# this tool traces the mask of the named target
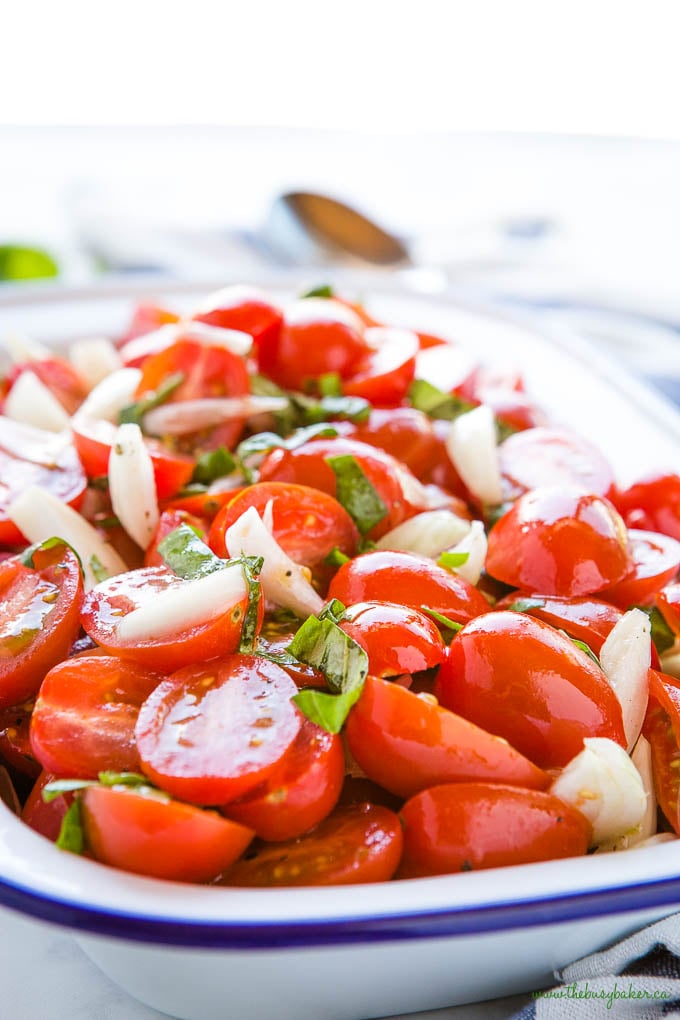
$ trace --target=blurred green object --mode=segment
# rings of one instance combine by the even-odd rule
[[[0,246],[0,281],[15,281],[45,278],[57,276],[59,271],[57,264],[49,253],[41,249],[18,245],[6,244]]]

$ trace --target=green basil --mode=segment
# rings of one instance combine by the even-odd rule
[[[233,456],[223,445],[216,449],[205,453],[197,459],[191,482],[208,486],[213,482],[232,473],[236,467],[236,462]]]
[[[325,458],[336,476],[336,497],[353,519],[360,533],[364,535],[387,516],[388,511],[387,507],[361,468],[355,457],[348,455],[339,455]]]
[[[205,576],[225,567],[229,561],[224,560],[217,556],[196,533],[193,528],[183,523],[163,538],[157,548],[159,553],[165,562],[176,574],[184,579],[193,579]]]
[[[522,598],[515,600],[512,604],[507,607],[508,611],[523,613],[535,608],[544,608],[545,604],[545,600],[538,598],[531,597],[527,598]]]
[[[350,558],[340,550],[338,546],[335,546],[326,556],[323,561],[323,564],[327,566],[341,566],[345,563],[349,562]]]
[[[452,620],[427,606],[422,606],[422,611],[428,615],[442,626],[456,633],[462,629],[463,624]]]
[[[74,800],[63,817],[56,844],[61,849],[79,855],[83,853],[85,844],[81,814],[81,806],[79,800]]]
[[[134,423],[142,427],[142,419],[147,412],[165,403],[184,381],[185,377],[184,373],[178,372],[167,377],[157,390],[149,392],[137,402],[121,410],[119,414],[119,424]]]
[[[330,733],[336,734],[340,732],[349,712],[360,696],[362,690],[356,689],[344,694],[332,694],[311,688],[306,688],[293,697],[293,701],[304,715],[318,726]]]
[[[328,284],[323,284],[308,290],[301,295],[301,299],[314,298],[325,298],[329,299],[334,297],[334,292],[332,286]]]
[[[415,379],[411,385],[408,394],[411,405],[434,419],[451,421],[473,409],[475,405],[453,394],[444,392],[425,380]]]

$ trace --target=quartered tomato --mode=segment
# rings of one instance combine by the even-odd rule
[[[143,770],[154,783],[177,797],[197,804],[222,805],[248,792],[269,779],[298,735],[302,718],[290,699],[298,691],[292,679],[277,665],[265,659],[242,655],[233,655],[178,671],[158,686],[142,706],[136,726],[137,743]]]
[[[613,488],[613,473],[609,464],[597,448],[581,436],[566,429],[551,427],[536,427],[515,434],[507,438],[499,447],[499,465],[508,490],[509,499],[529,490],[546,486],[579,486],[588,492],[602,496],[609,496]]]
[[[634,529],[628,530],[632,568],[619,582],[601,592],[601,597],[625,609],[635,605],[649,605],[664,586],[675,578],[680,568],[680,541],[662,534]]]
[[[310,833],[295,840],[276,844],[254,843],[243,858],[224,876],[223,885],[251,887],[343,885],[387,881],[395,874],[401,856],[403,840],[400,822],[396,814],[387,808],[366,802],[339,807]]]
[[[164,676],[130,664],[116,657],[96,655],[72,658],[56,665],[46,676],[41,686],[31,720],[31,747],[36,758],[47,771],[58,776],[96,779],[100,771],[139,771],[140,765],[135,740],[134,729],[140,706]]]
[[[275,770],[263,784],[244,796],[230,802],[222,808],[225,816],[252,828],[260,838],[270,841],[282,841],[298,837],[322,821],[334,808],[342,789],[345,771],[345,762],[341,738],[322,729],[305,718],[295,740]]]
[[[428,670],[440,664],[445,656],[446,647],[439,631],[431,618],[412,608],[399,604],[377,601],[366,601],[353,604],[342,615],[340,627],[367,652],[369,660],[369,672],[376,677],[392,676]]]
[[[611,604],[600,599],[589,597],[568,597],[550,596],[516,591],[496,603],[495,609],[520,611],[544,622],[559,630],[563,630],[571,637],[586,643],[597,655],[610,632],[623,616],[623,612]]]
[[[612,498],[628,527],[658,532],[680,540],[680,475],[671,473],[651,475],[639,481],[625,490],[616,492]]]
[[[408,552],[375,550],[359,556],[340,567],[329,588],[329,598],[336,598],[346,606],[368,601],[397,601],[403,605],[422,611],[429,608],[457,623],[464,623],[488,611],[490,605],[481,593],[461,577],[448,571],[430,559]]]
[[[454,638],[437,680],[436,694],[442,704],[487,730],[508,740],[523,754],[542,768],[563,767],[582,749],[584,737],[607,737],[626,747],[620,703],[602,670],[564,635],[542,622],[519,613],[501,611],[488,614],[469,623]]]
[[[241,637],[242,626],[248,603],[248,589],[239,566],[224,568],[238,573],[221,603],[196,597],[196,581],[185,581],[165,567],[147,567],[117,575],[95,586],[85,597],[82,610],[82,626],[90,637],[107,652],[151,669],[169,672],[195,662],[199,662],[237,650]]]
[[[252,830],[224,818],[215,812],[203,810],[140,790],[117,787],[94,786],[86,789],[81,796],[82,821],[86,844],[96,859],[103,863],[135,873],[168,880],[191,882],[208,882],[230,867],[252,841]]]
[[[548,785],[548,776],[502,739],[488,733],[452,712],[438,706],[433,698],[419,696],[398,685],[369,676],[359,700],[350,713],[347,724],[347,739],[353,756],[369,778],[394,794],[407,797],[438,783],[477,780],[541,789]]]
[[[623,578],[632,568],[625,525],[611,503],[602,497],[571,487],[563,486],[536,489],[521,496],[495,525],[489,535],[486,569],[496,579],[513,586],[557,596],[583,596],[608,588]]]
[[[408,878],[482,869],[578,856],[586,853],[592,834],[590,823],[579,811],[549,793],[481,783],[461,783],[435,786],[416,795],[403,806],[401,813],[404,826],[404,851],[399,877]]]
[[[35,694],[49,669],[67,656],[80,628],[80,609],[83,592],[82,576],[77,558],[67,546],[59,544],[48,548],[38,548],[33,555],[33,567],[24,566],[17,557],[0,562],[0,708],[17,706]]]

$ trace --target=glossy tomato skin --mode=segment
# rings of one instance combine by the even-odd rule
[[[656,601],[658,607],[672,631],[676,635],[680,634],[680,582],[665,586],[658,594]]]
[[[602,592],[602,597],[624,609],[637,605],[651,605],[661,589],[675,578],[680,567],[680,542],[667,535],[630,528],[628,532],[632,565],[631,570],[619,582]]]
[[[253,838],[252,830],[223,818],[215,812],[202,810],[183,803],[158,799],[127,788],[94,786],[84,790],[81,800],[83,828],[87,845],[96,859],[105,864],[131,872],[165,880],[199,883],[212,881],[241,855]]]
[[[614,502],[628,527],[658,532],[668,535],[680,541],[680,475],[671,473],[651,475],[639,481],[625,490],[616,492],[613,497]]]
[[[23,807],[21,815],[22,821],[35,831],[54,843],[59,835],[63,819],[74,798],[73,793],[66,793],[47,802],[43,800],[42,794],[45,786],[57,777],[43,770],[38,777]]]
[[[405,552],[385,550],[375,550],[359,556],[340,567],[329,588],[329,598],[336,598],[348,607],[360,602],[398,600],[402,605],[422,611],[427,607],[456,622],[465,623],[489,610],[489,604],[481,593],[461,577],[451,573],[428,558]]]
[[[362,397],[375,406],[392,407],[402,402],[406,397],[415,374],[418,339],[415,333],[408,330],[386,327],[379,327],[366,330],[365,337],[372,349],[359,365],[357,369],[343,385],[343,392],[348,395]]]
[[[342,741],[339,735],[326,732],[308,719],[303,719],[298,735],[276,769],[264,784],[243,797],[228,803],[222,810],[226,816],[253,829],[260,838],[269,841],[282,841],[298,837],[320,823],[334,809],[342,789],[345,771],[345,763]]]
[[[250,851],[224,877],[223,884],[249,887],[345,885],[388,881],[396,872],[402,852],[403,838],[398,816],[388,808],[368,803],[355,803],[339,807],[311,832],[295,840],[274,844],[254,844]]]
[[[117,627],[121,618],[139,607],[151,605],[156,596],[169,589],[181,587],[185,582],[170,570],[164,567],[155,566],[129,571],[100,583],[88,592],[83,601],[81,620],[84,630],[99,646],[109,653],[154,670],[170,672],[192,663],[204,661],[236,650],[240,641],[243,620],[247,607],[247,595],[219,615],[185,629],[144,639],[120,638]]]
[[[503,740],[486,732],[459,716],[437,705],[434,700],[417,695],[396,684],[368,676],[360,699],[351,711],[346,726],[347,740],[353,756],[368,777],[392,793],[402,797],[409,797],[431,786],[441,783],[477,780],[543,790],[549,783],[548,776]]]
[[[248,508],[255,507],[261,516],[271,502],[274,538],[293,561],[311,569],[320,566],[336,546],[343,554],[351,557],[356,553],[359,537],[356,526],[345,509],[336,499],[312,487],[280,482],[260,482],[240,491],[215,518],[209,534],[209,545],[218,556],[228,557],[225,533]]]
[[[512,610],[514,605],[518,603],[522,606],[521,611],[559,630],[563,630],[571,637],[584,642],[598,655],[604,642],[613,628],[623,616],[622,610],[601,599],[592,597],[568,597],[550,596],[518,591],[510,594],[497,602],[495,608],[499,610]]]
[[[71,658],[56,665],[46,676],[41,686],[31,720],[31,747],[36,758],[46,770],[56,776],[96,779],[100,771],[139,771],[140,767],[134,732],[137,716],[142,703],[164,676],[135,666],[115,657],[97,655]]]
[[[499,447],[499,464],[507,490],[507,498],[514,498],[523,493],[539,487],[552,486],[578,486],[591,493],[608,497],[613,493],[614,478],[612,468],[598,449],[581,436],[567,429],[552,427],[535,427],[517,433],[507,438]]]
[[[584,737],[607,737],[626,747],[620,704],[603,672],[565,636],[546,624],[519,613],[501,611],[487,614],[464,627],[452,641],[447,659],[440,669],[436,686],[436,695],[444,706],[507,740],[518,750],[541,768],[562,768],[582,749]]]
[[[68,547],[59,545],[47,550],[37,549],[33,556],[34,568],[24,567],[16,557],[0,562],[0,599],[3,604],[0,626],[0,709],[20,704],[35,695],[48,669],[67,656],[80,628],[80,609],[83,596],[82,576],[77,558]]]
[[[269,350],[276,344],[283,320],[283,315],[280,309],[269,300],[267,296],[256,289],[237,285],[231,285],[207,297],[194,313],[193,319],[221,328],[237,330],[251,335],[258,349]]]
[[[298,691],[292,679],[277,665],[265,659],[236,654],[212,662],[186,668],[175,673],[157,687],[143,704],[136,724],[136,738],[143,771],[154,783],[174,796],[195,804],[222,805],[252,790],[271,776],[298,735],[302,717],[290,700]]]
[[[654,696],[650,696],[642,732],[650,744],[655,793],[659,807],[676,834],[680,835],[680,809],[679,804],[680,782],[680,749],[677,736],[677,729],[670,714]]]
[[[344,433],[357,440],[379,448],[402,461],[421,480],[436,462],[440,452],[431,420],[422,412],[412,407],[402,406],[388,409],[372,408],[367,421],[352,425]]]
[[[342,616],[340,627],[367,652],[369,660],[369,671],[373,676],[383,677],[423,671],[439,665],[444,660],[446,647],[439,631],[431,618],[410,607],[388,602],[368,601],[351,605]]]
[[[401,815],[404,826],[404,852],[399,877],[405,878],[452,873],[580,856],[586,853],[592,834],[590,823],[579,811],[546,792],[482,783],[460,783],[435,786],[416,795],[403,806]]]
[[[611,503],[602,497],[573,488],[546,488],[534,489],[518,498],[511,508],[490,531],[486,568],[493,577],[513,586],[558,596],[581,596],[595,593],[620,581],[630,571],[631,563],[625,525]]]

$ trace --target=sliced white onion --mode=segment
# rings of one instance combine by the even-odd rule
[[[660,662],[663,672],[664,672],[676,678],[680,679],[680,649],[676,645],[660,656]]]
[[[422,507],[423,510],[428,509],[437,509],[432,505],[433,501],[433,493],[415,477],[410,470],[399,463],[395,461],[394,468],[394,472],[398,479],[404,499],[414,507]]]
[[[468,533],[456,544],[447,550],[452,553],[468,553],[467,561],[459,566],[451,568],[455,573],[473,585],[477,585],[486,560],[488,542],[483,523],[479,521],[472,521]]]
[[[610,632],[600,651],[600,661],[603,669],[622,706],[624,727],[629,750],[634,746],[641,729],[647,705],[649,688],[648,675],[651,659],[651,626],[648,616],[639,609],[632,609],[625,613]]]
[[[320,321],[329,322],[340,322],[352,328],[362,334],[364,330],[364,325],[361,319],[351,308],[332,298],[316,298],[312,297],[294,301],[285,308],[285,322],[290,325],[303,325],[307,323]]]
[[[136,391],[142,376],[140,369],[127,367],[118,369],[97,384],[90,392],[74,415],[74,420],[83,419],[103,419],[113,423],[117,423],[120,411],[134,403]]]
[[[70,431],[66,430],[60,433],[56,433],[14,420],[4,415],[0,415],[0,449],[19,459],[51,468],[57,466],[60,457],[71,444]]]
[[[19,334],[8,334],[3,339],[3,346],[9,355],[13,362],[18,363],[43,360],[51,357],[52,353],[49,349],[39,342],[26,336]]]
[[[36,486],[30,486],[6,509],[8,516],[30,543],[42,542],[54,536],[59,537],[72,546],[78,554],[82,563],[86,590],[95,586],[101,578],[98,568],[100,564],[110,577],[128,570],[127,565],[109,543],[104,540],[98,531],[73,509],[59,500],[51,493]]]
[[[228,350],[235,354],[244,357],[251,351],[253,342],[252,335],[243,331],[224,328],[201,322],[188,320],[181,323],[181,338],[195,341],[206,345],[220,347]]]
[[[119,426],[110,452],[108,469],[110,497],[113,511],[128,534],[142,549],[146,549],[153,536],[159,521],[159,513],[153,465],[139,426],[131,423]]]
[[[69,416],[61,404],[47,386],[31,371],[27,369],[21,372],[14,383],[5,401],[4,414],[11,419],[49,431],[58,432],[68,428],[70,421]]]
[[[180,333],[181,323],[166,323],[158,328],[134,338],[123,345],[120,351],[121,358],[124,364],[129,365],[132,361],[137,361],[164,350],[173,344],[177,339]]]
[[[147,433],[158,436],[169,435],[182,435],[230,421],[245,419],[262,414],[284,410],[288,405],[287,399],[282,397],[258,396],[247,394],[243,396],[195,399],[167,403],[148,411],[143,418],[144,429]]]
[[[302,618],[318,613],[323,608],[323,601],[307,579],[304,569],[289,558],[270,533],[254,507],[249,507],[225,533],[226,546],[230,556],[263,556],[264,562],[260,577],[265,597],[277,605],[289,609]]]
[[[122,367],[122,362],[119,352],[111,340],[105,337],[93,337],[76,341],[70,345],[68,352],[71,363],[90,391],[99,383]]]
[[[456,515],[448,509],[439,509],[420,513],[398,525],[379,539],[376,544],[379,549],[401,550],[415,553],[432,558],[437,558],[441,552],[459,542],[470,531],[470,522]]]
[[[647,800],[642,778],[626,752],[615,742],[606,738],[585,738],[583,750],[566,766],[550,788],[551,793],[575,807],[588,818],[593,827],[593,846],[613,842],[628,834],[638,826],[645,814]]]
[[[654,786],[651,745],[641,734],[630,757],[640,776],[646,796],[646,804],[645,811],[638,825],[629,833],[610,843],[605,843],[600,846],[601,851],[617,851],[629,849],[653,836],[656,832],[657,826],[657,804]]]
[[[248,596],[248,590],[242,567],[237,563],[200,578],[185,581],[157,593],[149,603],[134,610],[121,618],[116,627],[117,635],[120,640],[128,642],[152,639],[183,631],[220,616]]]
[[[463,481],[473,494],[484,504],[495,505],[502,502],[503,495],[497,449],[497,440],[494,414],[490,407],[482,405],[458,417],[452,424],[446,443],[447,452]]]

